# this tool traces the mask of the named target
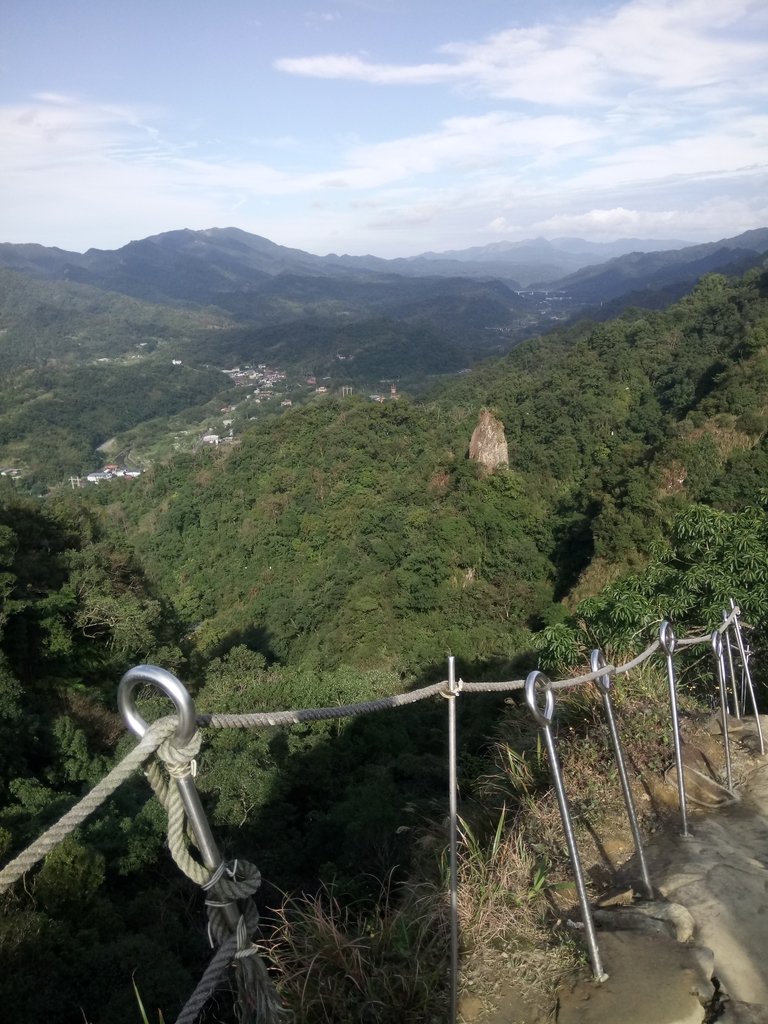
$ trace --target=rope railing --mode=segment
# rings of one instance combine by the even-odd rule
[[[592,672],[552,683],[542,672],[531,672],[525,682],[526,700],[542,732],[547,750],[550,769],[574,878],[587,947],[594,977],[600,983],[609,977],[604,971],[583,875],[577,843],[553,730],[557,692],[593,681],[601,692],[604,709],[646,896],[652,900],[653,892],[646,864],[639,825],[611,700],[612,677],[636,667],[661,648],[666,660],[682,837],[689,837],[685,778],[678,711],[677,686],[673,657],[677,649],[710,642],[715,659],[720,699],[728,792],[732,792],[732,781],[727,700],[727,674],[724,655],[724,635],[730,655],[730,630],[734,632],[740,655],[745,687],[751,696],[761,754],[765,752],[762,731],[739,620],[740,610],[732,600],[730,614],[723,612],[723,622],[709,634],[695,635],[684,640],[677,640],[669,620],[661,623],[658,640],[630,662],[619,668],[607,666],[601,650],[593,650],[590,659]],[[738,714],[739,704],[733,658],[730,669],[734,706]],[[544,705],[539,704],[543,693]]]
[[[178,724],[175,715],[156,720],[136,747],[122,760],[74,806],[27,848],[6,865],[0,872],[0,894],[8,889],[98,809],[123,783],[129,779],[158,748],[162,742],[174,733]]]
[[[279,727],[310,722],[355,717],[390,709],[409,705],[439,694],[448,685],[445,680],[416,690],[369,701],[328,707],[293,710],[265,713],[227,714],[207,714],[197,715],[198,726],[220,729],[231,728],[256,728]]]
[[[284,1014],[256,946],[249,937],[259,920],[251,896],[261,881],[257,869],[243,861],[230,864],[222,861],[197,794],[192,768],[199,745],[199,728],[270,728],[359,716],[407,706],[440,695],[449,699],[449,784],[451,872],[451,1022],[456,1021],[458,954],[456,852],[457,847],[456,698],[464,692],[525,692],[526,701],[543,732],[576,883],[593,971],[598,981],[605,978],[594,933],[552,728],[557,693],[594,682],[601,693],[647,896],[652,896],[632,797],[610,699],[613,678],[633,671],[662,648],[667,664],[683,836],[687,834],[686,801],[680,741],[673,657],[676,650],[710,642],[715,656],[720,687],[729,789],[731,785],[726,696],[727,682],[730,678],[736,718],[746,703],[740,704],[735,671],[735,648],[741,665],[743,694],[750,693],[762,754],[764,746],[753,686],[740,625],[740,610],[734,601],[714,631],[677,639],[668,621],[661,624],[660,637],[624,665],[607,665],[600,651],[592,651],[590,672],[552,682],[538,670],[524,680],[464,682],[455,678],[454,659],[449,659],[448,679],[409,692],[337,706],[239,714],[197,714],[188,691],[174,675],[154,666],[137,666],[122,678],[118,700],[126,725],[140,737],[138,744],[75,806],[0,871],[0,894],[8,889],[109,798],[153,753],[166,768],[168,779],[154,761],[145,773],[169,816],[169,844],[173,858],[183,872],[210,893],[206,901],[219,950],[176,1023],[192,1024],[233,959],[238,968],[240,1021],[271,1024]],[[145,681],[156,685],[174,701],[178,713],[147,725],[139,715],[131,698],[135,687]],[[202,864],[189,852],[189,841],[197,848]]]

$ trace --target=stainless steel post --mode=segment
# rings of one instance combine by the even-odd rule
[[[711,636],[711,643],[715,659],[719,686],[725,757],[727,787],[729,791],[733,792],[732,771],[728,722],[728,716],[725,663],[722,636],[718,630],[714,630]]]
[[[458,832],[457,793],[457,736],[456,701],[459,691],[455,677],[455,656],[450,656],[448,660],[448,731],[449,775],[449,847],[450,869],[450,937],[451,941],[450,958],[450,1023],[455,1024],[458,1010],[458,881],[457,856]]]
[[[619,774],[622,791],[638,859],[646,897],[650,900],[654,895],[645,858],[641,835],[625,762],[624,755],[614,714],[611,693],[613,681],[607,672],[596,678],[594,682],[600,692]],[[591,652],[590,660],[591,671],[596,672],[606,667],[605,658],[600,650],[596,649]]]
[[[195,707],[191,696],[185,686],[173,674],[162,668],[150,665],[139,665],[128,671],[121,679],[118,690],[118,706],[126,726],[140,739],[149,727],[136,709],[134,695],[136,688],[145,684],[154,685],[173,701],[178,714],[179,724],[173,740],[182,747],[191,740],[197,728]],[[220,868],[222,858],[212,834],[192,776],[187,776],[175,780],[204,865],[214,872]],[[241,914],[235,902],[228,902],[223,905],[222,909],[233,932],[237,927]]]
[[[739,721],[741,717],[741,708],[738,684],[735,671],[732,647],[730,636],[730,625],[724,629],[725,650],[727,658],[729,676],[733,692],[734,708],[734,717]],[[728,612],[723,609],[722,616],[725,622],[728,618]]]
[[[562,772],[551,727],[555,710],[555,696],[547,676],[539,671],[533,671],[526,677],[525,694],[527,703],[544,736],[557,799],[574,876],[584,927],[589,956],[594,977],[599,983],[607,980],[608,976],[603,969],[574,832],[568,803],[562,777]],[[543,709],[538,705],[537,685],[542,685],[545,695],[545,704]]]
[[[740,623],[740,610],[732,600],[732,607],[736,614],[733,621],[735,634],[743,671],[753,710],[759,741],[761,755],[765,755],[765,748],[761,725],[749,664],[749,658],[744,643]]]
[[[660,626],[660,644],[666,659],[674,743],[681,824],[683,837],[689,837],[684,775],[678,709],[675,671],[673,661],[673,655],[676,645],[676,638],[670,622],[666,620]]]

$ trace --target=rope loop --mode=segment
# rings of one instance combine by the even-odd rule
[[[205,903],[209,919],[209,931],[218,945],[222,945],[232,933],[232,927],[222,910],[236,901],[242,901],[237,929],[241,926],[252,932],[259,926],[259,915],[255,904],[251,898],[261,886],[261,873],[254,865],[241,858],[231,862],[223,862],[202,888],[211,894]],[[240,943],[237,948],[246,948]]]
[[[164,764],[169,775],[175,779],[185,778],[195,774],[195,760],[200,751],[202,739],[198,729],[189,742],[182,746],[175,745],[173,736],[169,737],[162,742],[157,750],[157,756]]]

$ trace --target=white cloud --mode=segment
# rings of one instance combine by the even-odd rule
[[[592,209],[582,213],[558,214],[532,224],[528,227],[534,233],[551,237],[571,235],[610,239],[621,237],[670,237],[700,239],[734,236],[768,219],[768,205],[764,205],[756,217],[756,210],[743,201],[719,198],[681,209],[628,209],[621,207]]]
[[[615,237],[654,234],[660,231],[669,232],[670,228],[678,222],[678,216],[675,211],[669,210],[641,211],[619,207],[608,209],[593,209],[584,213],[572,214],[558,214],[532,225],[540,233],[554,235],[579,235]]]
[[[631,146],[595,156],[589,169],[572,177],[571,183],[582,187],[612,185],[622,182],[634,182],[680,175],[700,176],[717,173],[734,173],[743,168],[768,165],[768,134],[742,133],[737,125],[730,131],[720,131],[639,146]]]
[[[738,94],[740,81],[765,67],[764,36],[755,33],[755,26],[765,27],[763,0],[635,0],[620,7],[610,15],[500,31],[481,41],[454,42],[438,48],[445,59],[417,64],[376,63],[352,54],[329,54],[276,60],[274,67],[287,73],[319,78],[363,81],[378,85],[418,85],[457,84],[500,98],[571,107],[575,104],[612,104],[619,85],[626,91],[645,89],[664,92],[697,90],[715,85]]]
[[[323,79],[340,79],[369,82],[373,84],[398,85],[431,84],[459,80],[465,77],[464,69],[446,64],[426,64],[414,66],[371,64],[354,55],[333,54],[302,58],[279,58],[274,63],[275,68],[288,73]]]
[[[499,165],[506,165],[508,173],[515,174],[515,169],[548,160],[551,153],[561,153],[598,140],[607,132],[597,124],[577,118],[557,115],[538,117],[512,116],[499,111],[476,117],[458,117],[447,119],[436,131],[365,146],[354,147],[346,156],[346,161],[353,168],[348,175],[349,181],[359,185],[385,184],[411,176],[458,169],[466,173],[485,173]]]
[[[0,237],[69,245],[76,236],[90,246],[176,227],[234,223],[292,245],[371,250],[382,236],[390,253],[483,243],[489,236],[563,233],[700,235],[705,230],[724,235],[765,221],[768,130],[765,40],[768,8],[762,0],[632,0],[591,18],[569,10],[568,18],[445,45],[418,64],[379,63],[361,54],[282,59],[275,66],[294,75],[403,87],[396,100],[409,105],[408,132],[380,131],[376,103],[387,104],[385,123],[391,126],[393,93],[375,95],[357,121],[343,124],[317,100],[317,81],[289,83],[297,117],[261,118],[257,105],[235,144],[218,123],[185,135],[172,121],[174,111],[127,103],[99,103],[52,90],[0,109],[0,192],[14,197],[1,213]],[[433,92],[413,94],[406,87],[430,85]],[[332,25],[318,11],[317,25]]]
[[[170,143],[148,120],[157,113],[128,107],[87,103],[61,97],[52,103],[46,98],[29,104],[0,107],[0,137],[3,141],[4,157],[0,173],[7,183],[23,189],[26,181],[32,188],[30,175],[55,181],[58,189],[76,188],[82,180],[100,179],[106,189],[117,180],[125,182],[134,173],[138,184],[154,178],[156,185],[170,188],[249,188],[277,194],[285,194],[316,187],[320,179],[319,174],[285,172],[262,162],[186,155],[189,145],[180,147]]]
[[[302,248],[377,251],[376,238],[386,236],[383,255],[481,243],[494,233],[517,237],[533,234],[672,234],[678,237],[701,237],[702,231],[725,236],[766,221],[766,176],[748,168],[732,172],[730,160],[768,163],[766,122],[752,115],[732,120],[731,134],[674,141],[666,145],[630,145],[624,148],[602,121],[556,114],[534,117],[499,110],[475,117],[450,117],[430,132],[367,145],[351,142],[333,166],[297,172],[259,161],[194,155],[165,141],[158,112],[124,106],[88,104],[60,96],[0,109],[0,133],[4,142],[0,189],[15,200],[4,207],[0,238],[77,247],[113,244],[180,226],[202,227],[232,223]],[[569,178],[560,182],[561,164]]]

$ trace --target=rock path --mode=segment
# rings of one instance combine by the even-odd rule
[[[560,994],[557,1024],[714,1024],[768,1024],[768,757],[755,756],[751,772],[739,788],[736,801],[690,818],[690,838],[669,834],[656,838],[647,849],[651,878],[661,900],[654,904],[597,913],[598,939],[609,980],[600,985],[585,979]]]

